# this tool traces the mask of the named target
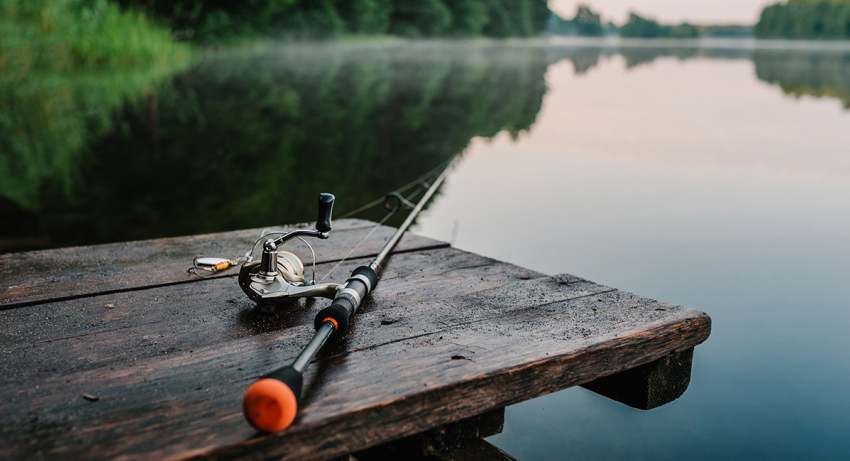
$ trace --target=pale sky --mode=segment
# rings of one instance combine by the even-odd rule
[[[625,22],[629,11],[633,10],[645,16],[654,18],[666,23],[677,23],[685,21],[699,24],[712,23],[737,23],[752,24],[756,22],[764,6],[769,4],[778,3],[780,0],[549,0],[549,5],[551,9],[561,15],[569,18],[573,17],[578,4],[586,4],[602,15],[603,21],[612,20],[619,25]]]

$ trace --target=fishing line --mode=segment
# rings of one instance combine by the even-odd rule
[[[427,179],[435,176],[438,172],[443,170],[450,163],[455,159],[453,157],[438,165],[421,176],[394,190],[399,193],[403,193],[409,189],[417,185],[422,186],[427,189],[428,185],[422,183]],[[351,217],[377,205],[385,202],[386,197],[384,196],[372,201],[335,219],[343,219]]]
[[[335,270],[353,254],[362,243],[366,240],[382,225],[392,216],[395,214],[395,210],[391,212],[387,213],[383,219],[374,225],[368,233],[353,247],[349,251],[342,259],[338,261],[318,283],[320,283],[330,276],[333,272]]]
[[[438,172],[443,171],[454,159],[454,157],[442,163],[428,172],[404,185],[399,188],[394,192],[385,196],[372,201],[352,211],[345,214],[337,219],[344,219],[350,217],[382,203],[387,207],[388,202],[388,198],[392,197],[400,201],[382,219],[373,226],[369,232],[354,245],[345,256],[334,265],[326,275],[316,283],[321,283],[326,279],[344,262],[381,226],[387,221],[404,206],[412,208],[410,201],[415,199],[421,190],[427,189],[431,186],[423,181],[432,177]],[[406,199],[400,195],[400,194],[417,185],[421,188],[413,193]]]
[[[318,283],[324,281],[329,275],[352,255],[378,228],[389,220],[393,215],[404,207],[412,208],[411,201],[419,194],[419,190],[412,193],[410,197],[406,198],[400,195],[416,186],[420,186],[420,189],[427,189],[431,186],[425,180],[434,176],[439,172],[445,170],[455,157],[453,157],[438,165],[424,174],[398,188],[393,192],[383,197],[374,200],[343,215],[339,219],[343,219],[355,216],[369,209],[382,203],[390,211],[380,221],[376,223],[368,233],[340,260],[336,264]],[[264,241],[270,236],[286,235],[289,231],[277,231],[266,233],[264,229],[259,237],[245,254],[235,259],[197,256],[193,259],[192,266],[187,272],[199,277],[209,277],[219,272],[235,266],[253,261],[253,254],[259,244]],[[316,262],[315,252],[310,243],[300,237],[296,237],[307,245],[311,252],[312,258],[312,281],[315,282]],[[394,199],[399,202],[391,207],[389,207],[390,199]]]
[[[420,191],[416,191],[407,199],[401,199],[405,202],[400,201],[398,205],[392,208],[380,221],[376,223],[366,235],[358,241],[352,249],[339,261],[330,270],[318,283],[320,283],[326,279],[336,269],[352,255],[356,249],[370,237],[375,231],[400,210],[406,203],[404,202],[411,203],[408,201],[415,199],[419,192]],[[380,200],[385,203],[387,203],[387,198],[391,196],[389,195]]]

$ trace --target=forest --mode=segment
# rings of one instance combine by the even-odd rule
[[[165,0],[0,0],[0,71],[4,75],[22,76],[34,72],[52,72],[115,66],[125,67],[186,61],[191,43],[207,47],[279,39],[334,39],[364,36],[399,36],[409,38],[445,37],[528,37],[542,33],[550,14],[546,0]]]
[[[565,19],[554,13],[552,13],[547,24],[547,32],[554,35],[593,36],[601,36],[607,34],[603,25],[599,14],[586,5],[579,5],[574,19]]]
[[[619,33],[621,37],[636,38],[697,38],[700,34],[698,28],[692,24],[684,23],[677,25],[663,25],[654,20],[643,17],[635,13],[631,13],[628,22],[619,28]]]
[[[755,34],[757,38],[774,39],[830,39],[835,40],[850,39],[850,0],[791,0],[786,3],[779,3],[768,6],[763,10],[759,20],[755,27]]]
[[[578,5],[575,15],[572,19],[563,18],[553,12],[546,24],[546,33],[553,35],[580,36],[600,36],[617,35],[627,38],[660,38],[683,39],[703,37],[752,37],[752,26],[732,24],[708,25],[696,25],[685,22],[677,25],[662,24],[655,20],[641,15],[635,12],[630,13],[628,21],[620,27],[611,22],[603,23],[601,15],[586,5]]]
[[[850,0],[788,0],[787,2],[773,4],[764,8],[757,24],[753,27],[742,25],[696,25],[685,22],[677,25],[662,24],[657,21],[634,12],[630,13],[628,21],[619,27],[611,23],[603,24],[600,15],[584,4],[579,6],[573,19],[562,18],[553,13],[547,23],[547,32],[551,34],[587,36],[616,35],[628,38],[659,38],[744,37],[754,35],[758,38],[769,39],[794,39],[837,40],[850,39]]]
[[[549,14],[547,0],[247,0],[241,1],[219,0],[117,0],[123,8],[134,8],[147,12],[167,24],[179,38],[211,42],[234,36],[263,36],[275,38],[330,38],[348,34],[369,35],[394,35],[413,38],[450,36],[455,37],[483,36],[498,37],[527,37],[541,33]]]

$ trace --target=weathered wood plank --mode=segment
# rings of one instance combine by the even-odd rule
[[[635,408],[646,410],[659,407],[679,398],[684,394],[690,382],[693,353],[693,348],[683,351],[674,352],[658,360],[609,376],[604,377],[583,385],[587,389]]]
[[[140,241],[9,254],[0,254],[0,310],[54,300],[64,300],[93,295],[234,276],[238,273],[233,269],[203,279],[186,272],[196,256],[238,257],[244,254],[261,234],[262,228],[241,231]],[[334,228],[330,239],[313,243],[318,262],[332,262],[343,258],[355,244],[371,230],[375,223],[356,219],[334,221]],[[375,255],[395,229],[382,225],[350,256],[355,258]],[[449,246],[449,244],[408,233],[399,243],[396,252]],[[312,260],[308,249],[300,243],[292,243],[291,250],[302,257],[306,265]],[[286,229],[311,226],[309,224],[280,227]]]
[[[30,380],[13,379],[2,386],[0,434],[7,443],[0,447],[0,454],[21,458],[75,457],[180,458],[283,457],[287,459],[322,459],[353,452],[503,406],[626,370],[693,347],[709,336],[710,320],[702,313],[646,299],[567,276],[498,283],[487,291],[467,289],[457,296],[455,289],[471,284],[469,276],[457,282],[439,270],[423,271],[425,267],[441,268],[453,249],[402,254],[393,258],[387,271],[396,270],[396,284],[386,277],[358,316],[350,337],[326,350],[308,376],[303,409],[293,428],[281,434],[256,438],[239,413],[241,394],[253,378],[295,356],[312,329],[298,320],[286,328],[210,343],[192,350],[139,358],[40,377],[37,389]],[[495,265],[470,264],[467,271],[487,270]],[[430,296],[411,299],[420,286]],[[96,403],[81,398],[86,393],[101,397]],[[424,272],[417,282],[417,266]]]
[[[0,313],[4,328],[0,329],[0,343],[4,344],[3,359],[0,363],[0,383],[13,379],[21,381],[149,357],[188,352],[205,345],[311,324],[315,313],[329,302],[324,300],[302,301],[272,314],[260,313],[237,285],[232,277],[201,284],[187,284],[111,294],[46,304],[26,306]],[[428,251],[402,258],[391,258],[374,299],[387,300],[377,306],[392,308],[402,299],[409,303],[422,304],[445,286],[446,274],[451,274],[455,295],[479,291],[543,275],[477,255],[447,248]],[[364,263],[362,259],[348,262],[337,268],[329,280],[342,282],[355,267]],[[399,315],[389,314],[376,322],[385,330],[400,319]],[[331,268],[331,264],[324,264],[318,270],[320,275]],[[304,337],[296,335],[293,340],[297,346]],[[391,331],[404,332],[397,324]]]

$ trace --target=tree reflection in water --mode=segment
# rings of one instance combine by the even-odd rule
[[[414,42],[378,44],[285,44],[260,51],[227,53],[208,57],[189,69],[164,78],[163,73],[32,78],[0,80],[0,214],[0,252],[258,227],[313,219],[315,193],[329,190],[338,196],[337,215],[350,210],[416,177],[464,149],[473,137],[491,137],[504,130],[516,135],[532,126],[543,102],[547,66],[569,59],[578,74],[589,74],[601,61],[619,53],[629,69],[650,64],[658,58],[752,60],[758,79],[780,86],[786,94],[837,98],[850,108],[850,53],[671,47],[548,46],[538,42]]]

